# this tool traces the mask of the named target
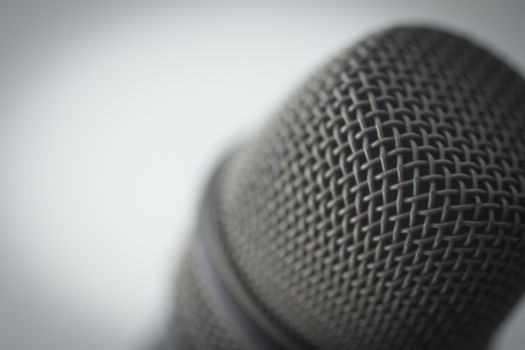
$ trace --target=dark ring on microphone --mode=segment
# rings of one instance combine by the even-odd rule
[[[226,252],[218,213],[217,192],[219,178],[226,159],[218,168],[213,175],[207,187],[200,208],[198,219],[197,232],[192,250],[195,272],[209,294],[221,316],[231,323],[247,345],[256,350],[270,349],[281,350],[295,350],[311,348],[286,329],[258,304],[242,283],[235,268]]]

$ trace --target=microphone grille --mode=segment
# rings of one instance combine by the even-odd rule
[[[479,349],[486,344],[491,333],[522,293],[525,279],[525,85],[521,77],[490,53],[460,37],[430,28],[404,27],[375,34],[335,58],[312,77],[294,94],[265,128],[229,159],[220,176],[219,200],[224,243],[238,275],[259,305],[308,343],[319,349],[431,349],[444,348]]]

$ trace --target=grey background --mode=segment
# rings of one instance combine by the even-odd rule
[[[434,23],[468,33],[506,57],[523,73],[525,69],[525,47],[523,43],[525,4],[519,1],[413,1],[379,2],[368,1],[234,2],[179,2],[3,1],[0,9],[0,348],[13,350],[52,349],[139,349],[150,343],[162,329],[171,301],[174,268],[192,226],[196,202],[206,178],[219,155],[254,130],[310,71],[340,49],[351,44],[366,33],[399,22]],[[522,349],[525,338],[525,305],[521,305],[505,326],[495,349]]]

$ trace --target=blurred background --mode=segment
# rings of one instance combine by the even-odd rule
[[[85,349],[111,350],[144,349],[162,332],[172,300],[173,278],[179,256],[192,229],[197,201],[208,175],[220,156],[264,122],[293,87],[299,84],[315,67],[365,34],[399,22],[433,23],[463,32],[496,50],[523,73],[525,69],[524,21],[525,1],[310,1],[221,2],[47,1],[3,0],[0,5],[0,349],[12,350]],[[515,312],[501,334],[496,349],[522,349],[525,342],[525,303]]]

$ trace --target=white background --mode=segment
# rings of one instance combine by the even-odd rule
[[[191,233],[196,203],[207,176],[221,155],[263,122],[294,87],[314,68],[342,48],[348,46],[368,32],[402,21],[443,24],[466,32],[502,53],[521,70],[525,72],[525,48],[523,41],[525,7],[518,2],[490,1],[396,1],[382,3],[366,1],[243,2],[143,2],[3,2],[0,9],[0,348],[8,350],[87,349],[111,350],[144,348],[161,329],[169,307],[175,266],[186,237]],[[525,311],[517,313],[506,329],[499,349],[521,349],[524,342]]]

